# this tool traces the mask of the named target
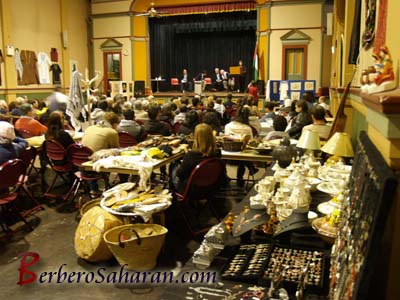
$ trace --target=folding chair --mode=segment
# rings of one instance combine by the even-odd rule
[[[5,216],[8,212],[15,213],[16,216],[27,225],[30,230],[34,229],[27,221],[23,215],[15,205],[15,201],[18,196],[18,190],[23,182],[23,178],[25,175],[26,167],[22,160],[18,159],[13,159],[15,160],[10,160],[4,163],[0,166],[0,205],[1,213]],[[5,220],[0,220],[1,226],[6,233],[11,231],[7,224]]]
[[[122,131],[123,132],[118,132],[119,138],[120,147],[123,148],[133,146],[137,144],[137,140],[130,134],[128,132]]]
[[[194,229],[190,221],[192,217],[198,218],[202,210],[206,206],[208,206],[210,210],[219,222],[220,219],[211,202],[213,196],[219,188],[226,173],[225,163],[221,159],[215,158],[209,158],[199,163],[192,172],[189,178],[184,191],[182,194],[176,191],[172,191],[176,201],[177,205],[192,236],[204,233],[208,231],[209,227],[197,230]],[[191,207],[197,214],[194,216],[190,216],[185,213],[185,208]],[[203,200],[204,199],[207,201],[203,207],[199,207],[199,200]]]

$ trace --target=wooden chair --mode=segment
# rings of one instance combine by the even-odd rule
[[[225,163],[221,159],[215,158],[209,158],[199,163],[192,172],[187,182],[184,192],[180,193],[177,191],[173,191],[173,195],[176,200],[177,205],[190,232],[194,236],[208,231],[209,227],[197,230],[192,225],[190,221],[193,217],[198,218],[204,206],[208,206],[210,210],[219,222],[219,217],[211,202],[213,196],[219,188],[222,182],[221,181],[224,177],[226,173]],[[190,208],[197,213],[195,216],[188,215],[185,211],[186,208]],[[201,207],[199,201],[205,199],[206,201],[205,205]]]
[[[23,215],[19,210],[15,204],[15,200],[17,199],[18,195],[18,190],[23,182],[23,177],[25,176],[26,166],[21,159],[15,159],[14,160],[10,160],[4,163],[0,167],[0,207],[2,215],[5,216],[9,213],[13,213],[22,221],[27,225],[30,230],[34,229],[27,221]],[[7,224],[5,220],[0,220],[1,226],[6,233],[11,231]]]
[[[67,193],[63,195],[51,194],[50,191],[54,188],[57,178],[61,178],[65,183],[70,184],[70,181],[64,176],[74,171],[74,167],[72,163],[68,159],[66,150],[60,143],[55,140],[46,140],[43,144],[43,149],[47,159],[47,161],[56,175],[51,183],[48,187],[44,195],[45,197],[52,198],[61,198],[65,201],[68,200],[72,192],[72,185]]]
[[[105,183],[105,187],[108,188],[108,181],[107,177],[103,174],[98,174],[94,172],[83,172],[83,163],[88,161],[91,159],[89,158],[94,152],[89,148],[80,144],[73,144],[68,147],[67,152],[68,160],[79,170],[74,173],[75,177],[75,180],[72,186],[72,197],[70,201],[73,201],[76,197],[80,188],[83,183],[84,191],[88,196],[90,192],[90,189],[87,184],[87,183],[91,181],[95,181],[103,179]],[[83,203],[79,202],[77,206],[81,207]]]
[[[119,138],[120,147],[123,148],[133,146],[137,144],[137,140],[130,134],[128,132],[122,131],[123,132],[118,132]]]

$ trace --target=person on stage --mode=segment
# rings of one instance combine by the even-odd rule
[[[245,82],[247,73],[247,69],[246,68],[243,64],[242,60],[239,60],[239,66],[241,67],[240,70],[240,74],[238,78],[238,92],[244,92],[245,90]]]
[[[223,89],[226,90],[228,90],[228,82],[229,76],[228,72],[223,69],[221,69],[220,72],[220,76],[222,80],[223,85]]]
[[[182,92],[189,91],[193,90],[192,89],[192,83],[189,79],[189,78],[188,74],[187,69],[183,69],[182,73],[181,84],[181,88]]]
[[[215,72],[212,79],[213,81],[213,86],[216,91],[222,91],[223,89],[223,83],[220,72],[219,68],[215,68],[214,72]]]

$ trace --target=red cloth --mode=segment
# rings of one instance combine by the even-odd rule
[[[51,48],[50,57],[51,57],[51,61],[54,62],[58,62],[58,53],[56,48]]]
[[[222,3],[204,4],[206,5],[200,4],[188,5],[181,7],[182,6],[172,7],[157,7],[157,10],[160,10],[164,15],[173,14],[171,15],[182,14],[197,14],[202,13],[225,12],[240,11],[251,10],[255,10],[257,5],[253,2],[235,2],[233,3]]]

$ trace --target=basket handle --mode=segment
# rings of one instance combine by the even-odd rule
[[[125,245],[122,240],[121,242],[121,237],[123,232],[128,231],[132,232],[137,238],[137,244],[140,245],[141,245],[141,241],[142,242],[140,237],[136,230],[135,230],[132,228],[127,228],[122,230],[119,232],[118,239],[119,245],[122,249],[123,247],[124,249]]]

